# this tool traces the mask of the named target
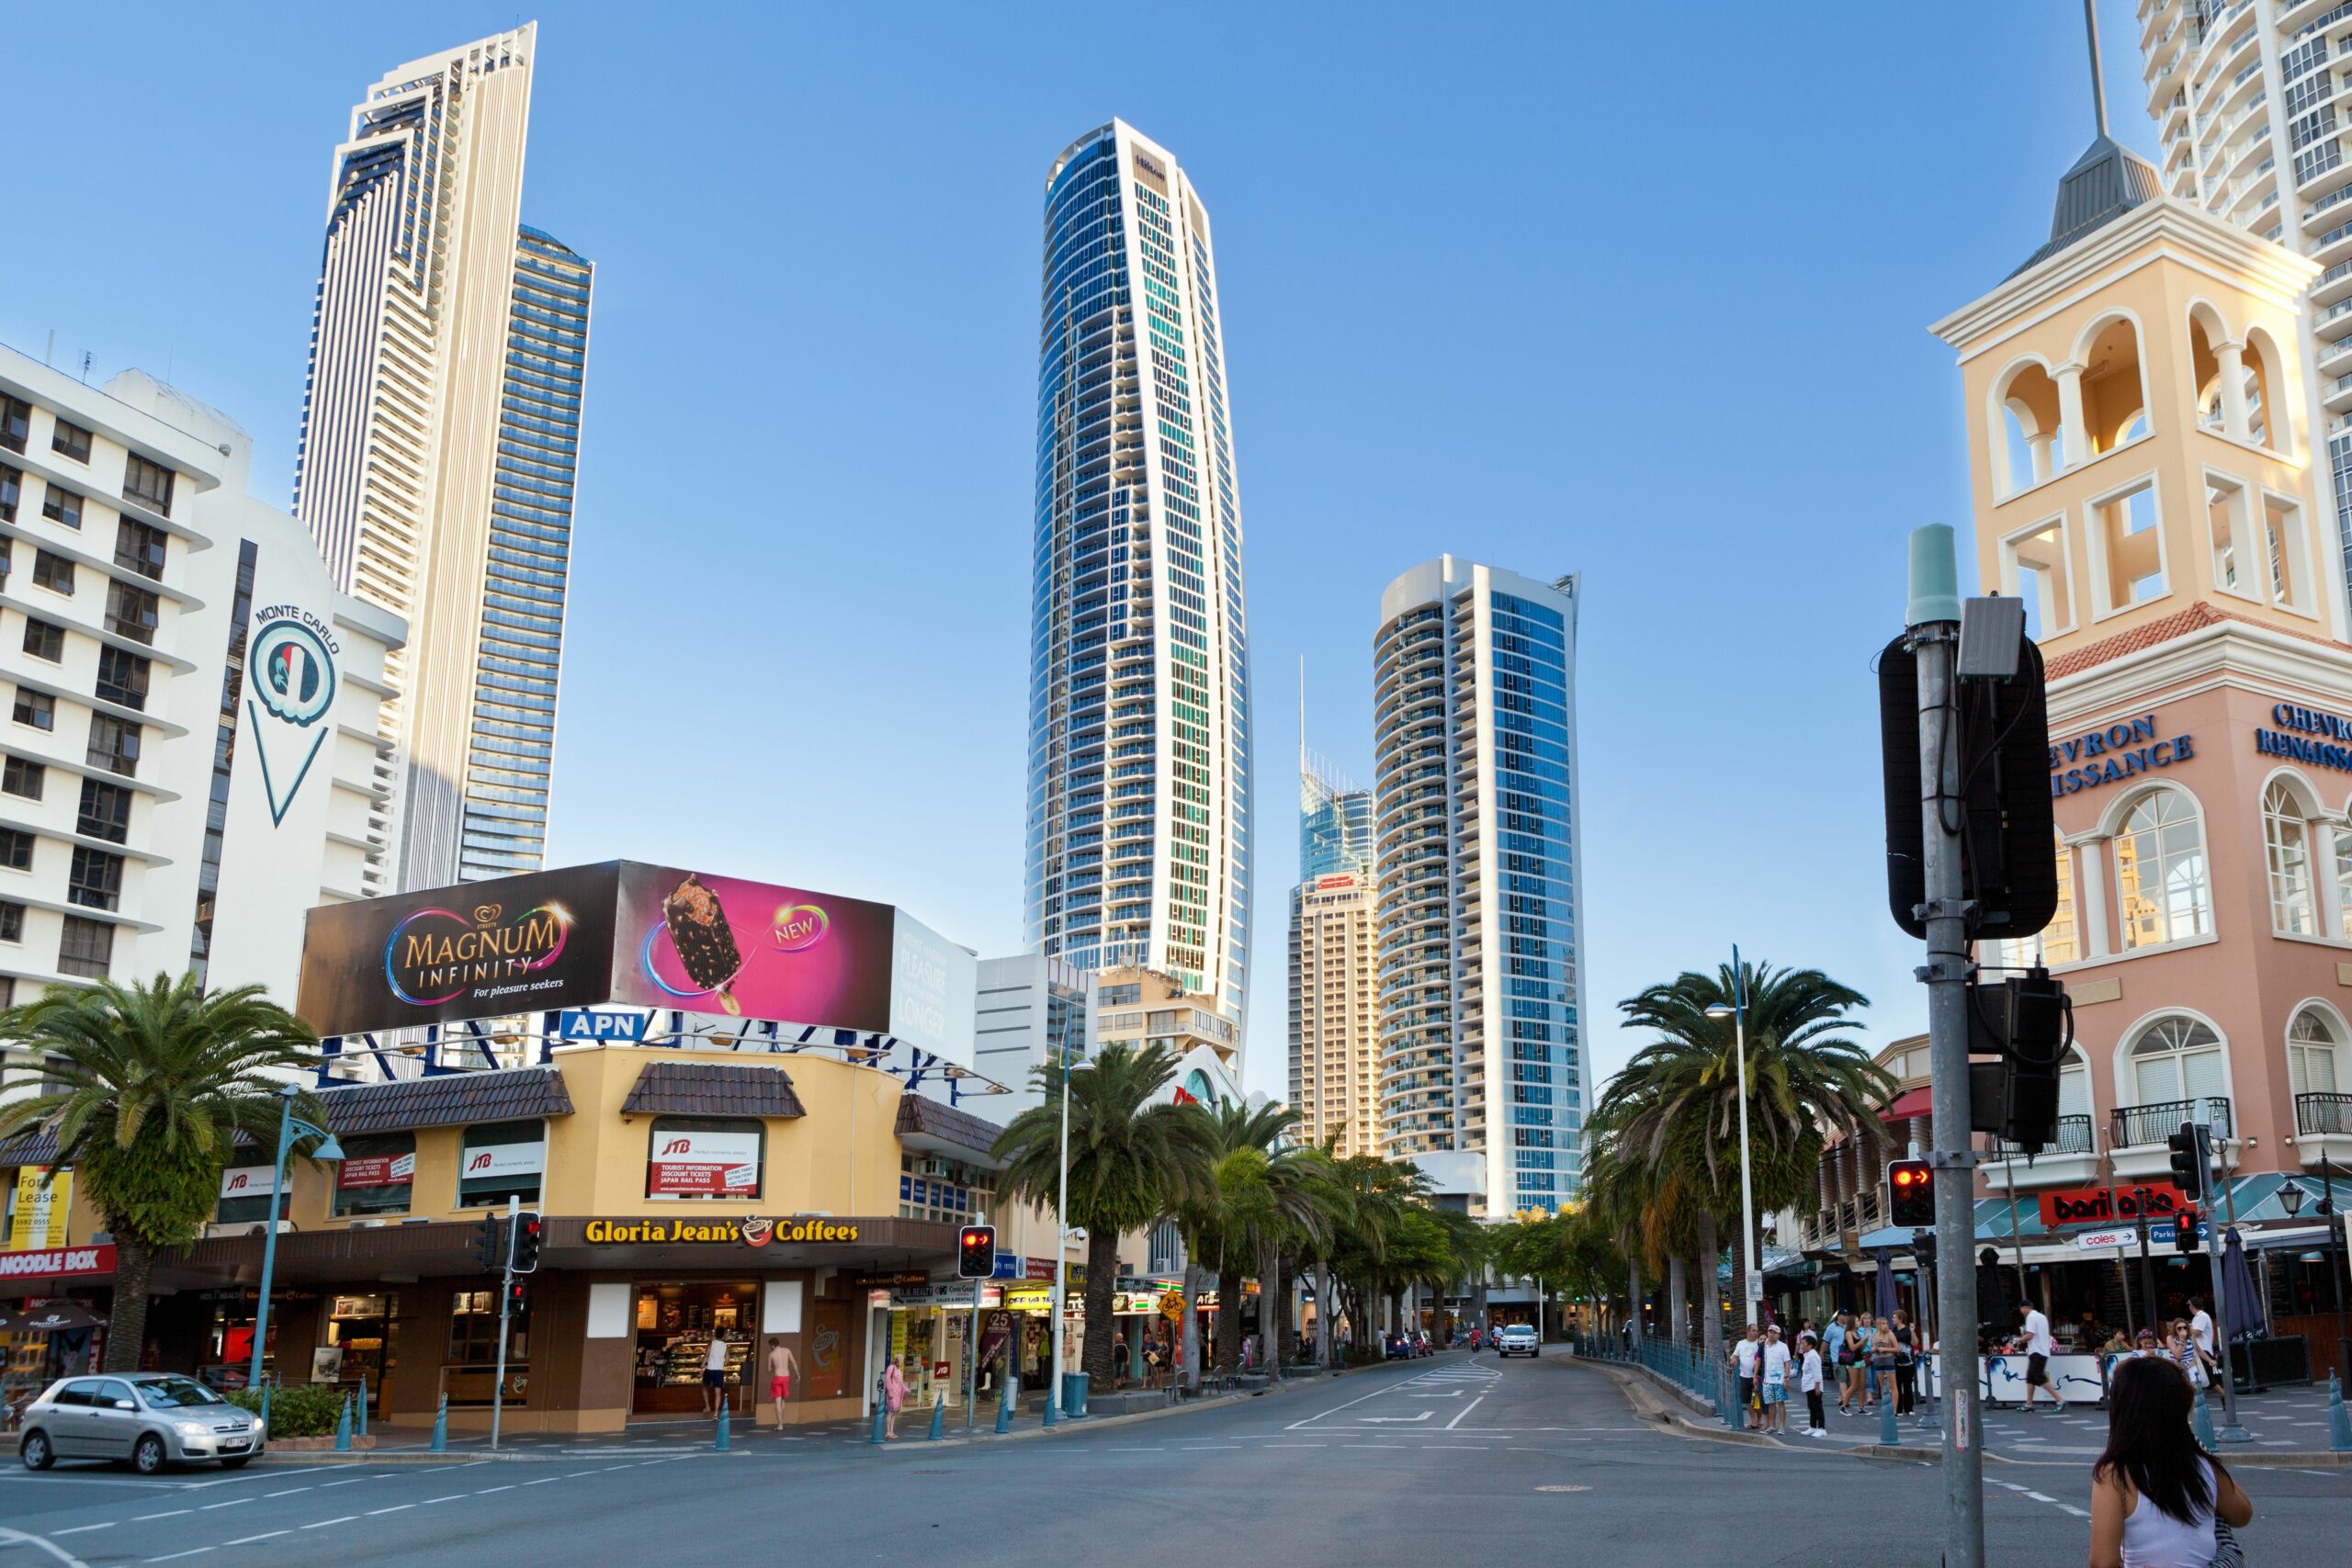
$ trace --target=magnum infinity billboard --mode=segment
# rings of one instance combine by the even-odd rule
[[[968,1051],[969,957],[888,905],[700,872],[624,862],[610,863],[316,908],[309,916],[297,1011],[322,1035],[343,1035],[434,1022],[612,1004],[899,1034],[934,1051],[951,1045],[960,1023]]]

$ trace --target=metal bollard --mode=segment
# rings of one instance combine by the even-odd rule
[[[2330,1379],[2329,1416],[2330,1437],[2330,1451],[2338,1453],[2352,1452],[2352,1413],[2348,1413],[2337,1374],[2332,1372]]]
[[[261,1386],[259,1414],[263,1427],[264,1441],[269,1438],[271,1386],[266,1378]]]
[[[445,1392],[440,1397],[432,1432],[429,1451],[438,1453],[447,1451],[447,1396]]]
[[[1891,1394],[1882,1398],[1880,1408],[1881,1416],[1879,1444],[1892,1448],[1900,1444],[1896,1411],[1897,1400]]]
[[[364,1372],[360,1376],[356,1405],[356,1431],[357,1436],[364,1437],[368,1434],[368,1402],[366,1376]]]
[[[2202,1388],[2196,1390],[2192,1421],[2193,1433],[2197,1441],[2210,1451],[2216,1447],[2215,1430]]]
[[[878,1393],[874,1411],[870,1444],[876,1446],[883,1445],[886,1440],[885,1430],[886,1408]]]
[[[938,1440],[944,1438],[945,1404],[943,1395],[934,1398],[933,1412],[928,1435],[928,1440]]]
[[[1740,1429],[1743,1423],[1743,1414],[1736,1397],[1736,1379],[1728,1368],[1721,1372],[1722,1383],[1721,1400],[1727,1427],[1736,1430]]]
[[[334,1450],[345,1452],[352,1450],[353,1426],[350,1398],[346,1394],[341,1404],[334,1441]]]
[[[730,1450],[731,1421],[731,1399],[722,1400],[716,1430],[715,1448],[717,1451],[725,1452]]]
[[[1012,1386],[1009,1378],[1006,1382],[1003,1397],[1000,1400],[994,1431],[1000,1436],[1010,1432],[1013,1400]]]

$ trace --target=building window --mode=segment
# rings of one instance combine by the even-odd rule
[[[2028,610],[2028,634],[2040,641],[2071,630],[2075,624],[2074,595],[2064,517],[2052,518],[2003,542],[2003,563],[2010,579],[2007,590],[2023,600]]]
[[[2200,826],[2193,804],[2184,792],[2170,788],[2150,791],[2132,807],[2118,837],[2113,840],[2125,949],[2141,949],[2210,934],[2212,929],[2211,890]]]
[[[13,829],[0,828],[0,867],[28,872],[32,869],[35,838],[34,834]]]
[[[45,486],[42,508],[43,518],[77,530],[82,526],[84,498],[78,493],[51,481]]]
[[[62,594],[70,595],[74,592],[74,567],[71,560],[46,550],[37,550],[32,577],[35,585]]]
[[[86,764],[125,776],[135,776],[141,744],[141,730],[140,726],[103,714],[93,714],[85,761]]]
[[[2131,1085],[2137,1105],[2149,1106],[2222,1099],[2226,1089],[2222,1043],[2215,1032],[2202,1021],[2182,1016],[2161,1019],[2144,1030],[2131,1049]],[[2150,1142],[2143,1128],[2136,1130],[2133,1142]]]
[[[0,522],[15,523],[22,491],[23,477],[21,471],[8,465],[0,464]]]
[[[51,450],[77,462],[87,463],[92,453],[92,431],[60,417],[54,422]]]
[[[133,793],[121,786],[95,780],[83,781],[75,829],[82,835],[118,843],[126,843]]]
[[[147,658],[108,646],[100,649],[96,691],[97,697],[129,708],[143,710],[149,689],[151,662]]]
[[[136,453],[128,456],[123,490],[124,497],[146,505],[153,511],[166,515],[171,512],[175,475],[172,469],[153,462]]]
[[[45,767],[42,763],[10,753],[0,766],[0,791],[37,801],[42,798],[45,778]]]
[[[511,1196],[529,1207],[540,1201],[546,1159],[547,1130],[543,1120],[527,1119],[469,1126],[465,1129],[456,1207],[460,1209],[503,1205]]]
[[[2091,502],[2096,564],[2094,576],[2099,589],[2102,611],[2110,614],[2162,596],[2167,592],[2162,531],[2158,525],[2156,497],[2153,480],[2142,480],[2122,491]]]
[[[225,805],[235,756],[238,706],[242,698],[258,550],[253,540],[240,543],[239,562],[228,621],[211,788],[216,814],[207,828],[199,866],[195,913],[191,930],[190,969],[201,985],[209,979],[209,962],[216,908],[220,858],[225,845]]]
[[[2248,514],[2249,498],[2245,485],[2233,479],[2210,472],[2206,475],[2209,535],[2214,583],[2220,591],[2261,602],[2266,596],[2260,586],[2259,554],[2250,548],[2252,537]]]
[[[495,1291],[453,1292],[451,1303],[448,1364],[454,1367],[494,1368],[498,1358],[498,1332],[501,1320],[499,1293]],[[524,1348],[528,1343],[529,1310],[527,1303],[520,1311],[507,1314],[510,1362],[525,1360]]]
[[[290,1173],[281,1183],[272,1167],[255,1166],[233,1166],[222,1172],[220,1196],[216,1204],[215,1224],[258,1224],[268,1220],[273,1187],[280,1193],[277,1218],[282,1222],[289,1217],[293,1185]]]
[[[19,943],[23,939],[24,920],[27,906],[11,901],[0,901],[0,942]]]
[[[14,721],[44,731],[54,730],[54,699],[51,694],[19,686],[17,691],[14,706]]]
[[[12,395],[0,394],[0,446],[20,453],[26,452],[29,431],[30,404]]]
[[[62,662],[64,635],[62,626],[37,618],[27,617],[22,642],[23,651],[28,656],[51,662]]]
[[[114,927],[108,923],[75,916],[62,918],[58,967],[61,974],[91,978],[105,978],[108,975],[114,938]]]
[[[2263,818],[2273,931],[2282,934],[2312,936],[2317,929],[2307,825],[2301,810],[2284,780],[2272,782],[2263,795]]]
[[[342,1140],[345,1156],[337,1170],[332,1213],[338,1217],[408,1212],[411,1206],[415,1162],[415,1139],[413,1132],[355,1136]]]
[[[155,581],[162,581],[165,563],[168,535],[151,525],[126,517],[119,519],[115,553],[116,565]]]
[[[2040,933],[2021,939],[2008,939],[2000,944],[1997,962],[2003,966],[2020,969],[2037,964],[2051,966],[2072,964],[2080,957],[2076,928],[2075,892],[2074,852],[2060,838],[2054,840],[2057,905],[2052,919]]]
[[[123,856],[78,845],[74,850],[67,891],[67,901],[83,907],[112,911],[119,908]]]
[[[2306,1008],[2298,1012],[2289,1028],[2288,1045],[2290,1095],[2297,1098],[2312,1094],[2334,1094],[2339,1092],[2338,1049],[2342,1043],[2336,1025],[2317,1008]]]
[[[142,644],[152,644],[159,623],[160,600],[155,593],[118,581],[111,581],[108,586],[105,624],[107,630]]]

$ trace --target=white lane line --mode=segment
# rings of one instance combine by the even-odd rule
[[[549,1476],[527,1482],[521,1484],[528,1486],[549,1483],[566,1477]]]
[[[1329,1447],[1325,1443],[1284,1443],[1273,1442],[1261,1444],[1261,1447],[1271,1449],[1318,1449]]]
[[[514,1483],[481,1490],[476,1492],[474,1495],[485,1495],[515,1488]]]
[[[1404,1450],[1408,1446],[1401,1444],[1372,1443],[1364,1444],[1345,1444],[1341,1446],[1350,1449]]]
[[[304,1525],[299,1528],[307,1530],[320,1529],[355,1520],[359,1516],[342,1516]]]
[[[172,1553],[151,1557],[142,1561],[148,1563],[167,1562],[209,1552],[217,1549],[211,1546],[204,1546]]]
[[[291,1488],[263,1495],[265,1499],[272,1499],[288,1495],[294,1495],[312,1489],[308,1485],[300,1487]]]
[[[1481,1393],[1462,1409],[1453,1419],[1446,1424],[1446,1429],[1451,1430],[1457,1426],[1487,1395]]]
[[[376,1517],[398,1511],[403,1511],[418,1505],[413,1504],[402,1504],[368,1511],[368,1517]]]
[[[321,1489],[336,1486],[357,1483],[361,1481],[370,1478],[355,1476],[333,1482],[319,1483]]]
[[[2088,1518],[2092,1516],[2086,1511],[2068,1505],[2061,1504],[2062,1509],[2073,1516],[2081,1518]]]
[[[115,1528],[116,1522],[111,1521],[104,1523],[95,1524],[54,1530],[50,1532],[52,1536],[63,1536],[106,1529]]]
[[[279,1529],[232,1540],[221,1544],[229,1546],[246,1544],[272,1539],[290,1533],[290,1529]]]
[[[467,1495],[461,1494],[455,1494],[422,1500],[419,1506],[427,1506],[453,1500],[461,1500]]]
[[[576,1472],[570,1472],[562,1479],[575,1478],[599,1472],[594,1470],[589,1470]]]
[[[189,1508],[183,1508],[133,1517],[130,1522],[142,1522],[153,1519],[181,1516],[195,1511]]]
[[[229,1499],[219,1503],[200,1506],[199,1511],[210,1511],[248,1503],[256,1499],[251,1496]]]

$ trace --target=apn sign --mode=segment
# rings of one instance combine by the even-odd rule
[[[649,1018],[647,1013],[576,1010],[566,1010],[559,1014],[557,1038],[567,1040],[641,1043],[646,1033]]]

